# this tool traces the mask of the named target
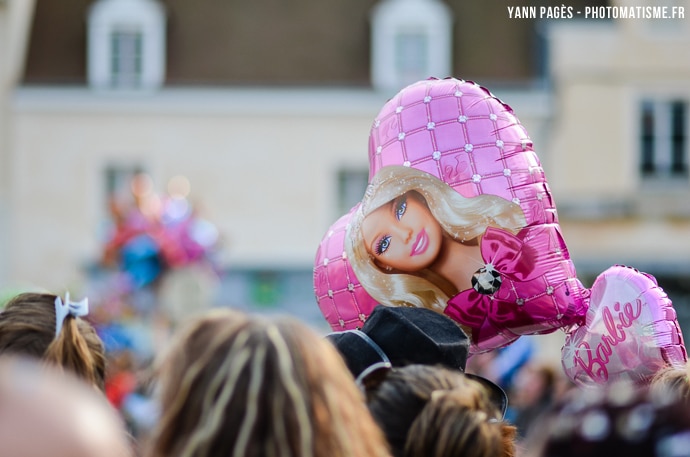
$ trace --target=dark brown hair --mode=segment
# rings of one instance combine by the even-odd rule
[[[213,311],[198,319],[179,335],[162,362],[159,373],[160,386],[161,418],[152,439],[148,455],[156,457],[255,456],[377,457],[389,455],[384,437],[367,411],[363,397],[341,358],[331,345],[302,323],[287,317],[259,317],[224,309]]]
[[[105,368],[106,361],[104,345],[93,327],[83,319],[69,315],[65,318],[61,331],[56,335],[55,295],[44,293],[22,293],[11,299],[0,313],[0,354],[4,353],[31,356],[69,371],[104,390]]]
[[[501,413],[491,401],[485,387],[456,370],[450,370],[439,366],[410,365],[393,369],[380,383],[367,391],[368,404],[372,414],[383,430],[393,450],[394,455],[398,457],[448,457],[460,455],[467,457],[509,457],[515,455],[515,427],[501,420]]]

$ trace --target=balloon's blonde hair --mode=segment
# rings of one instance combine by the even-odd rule
[[[374,177],[352,219],[345,241],[345,250],[357,278],[364,288],[378,303],[388,306],[424,307],[442,312],[453,291],[439,285],[443,280],[429,270],[421,271],[415,274],[399,273],[386,273],[379,268],[367,250],[361,227],[363,220],[376,209],[398,197],[412,191],[419,193],[424,199],[430,211],[447,235],[460,242],[470,241],[483,234],[488,227],[495,227],[516,233],[527,224],[521,206],[495,195],[482,194],[471,198],[463,196],[450,186],[426,172],[409,167],[399,166],[388,166],[381,169]]]

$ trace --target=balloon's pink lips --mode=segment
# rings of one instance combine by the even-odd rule
[[[417,236],[411,252],[409,256],[414,256],[423,254],[426,250],[428,246],[428,237],[426,233],[425,229],[422,229]]]

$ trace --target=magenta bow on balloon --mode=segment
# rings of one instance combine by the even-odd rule
[[[488,228],[481,240],[480,250],[485,267],[474,274],[477,279],[473,288],[465,290],[450,299],[444,313],[450,317],[471,329],[473,345],[478,345],[502,332],[504,341],[506,329],[510,328],[513,335],[508,342],[514,341],[522,334],[540,333],[545,322],[561,320],[564,314],[553,296],[557,294],[566,297],[571,295],[567,288],[567,282],[559,281],[550,282],[550,271],[561,268],[560,263],[567,252],[560,236],[556,236],[553,226],[526,227],[516,235],[497,228]],[[481,283],[486,284],[487,278],[494,278],[493,284],[487,289],[482,287]],[[574,319],[568,324],[579,323],[578,319]],[[563,292],[557,289],[564,286]]]

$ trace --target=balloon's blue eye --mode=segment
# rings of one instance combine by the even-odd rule
[[[397,204],[395,208],[395,215],[398,221],[399,220],[400,220],[405,213],[407,205],[407,200],[406,196],[404,196],[399,199]]]
[[[385,235],[387,236],[382,237],[377,244],[375,250],[377,255],[381,255],[386,252],[390,245],[391,237],[390,235]]]

